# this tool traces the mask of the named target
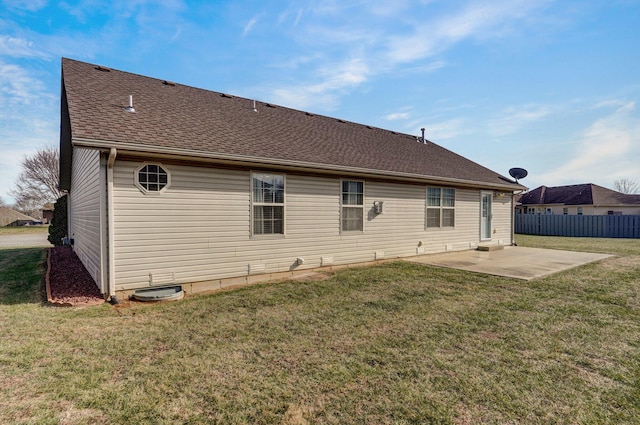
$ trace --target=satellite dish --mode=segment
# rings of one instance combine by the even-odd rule
[[[517,168],[512,168],[509,170],[509,174],[518,182],[519,179],[525,178],[528,174],[527,170],[526,170],[522,168],[519,168],[515,167]]]

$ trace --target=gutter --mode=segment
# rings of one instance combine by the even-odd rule
[[[116,297],[115,284],[114,237],[114,228],[113,181],[113,169],[117,154],[117,150],[112,147],[109,152],[107,164],[107,196],[108,244],[108,257],[107,261],[108,265],[108,289],[111,304],[117,304],[119,303]]]
[[[73,138],[73,146],[107,149],[119,149],[121,154],[126,153],[132,154],[151,153],[169,158],[191,160],[197,159],[201,161],[231,164],[235,165],[254,166],[312,172],[322,172],[328,174],[353,175],[376,178],[385,177],[397,180],[425,183],[432,183],[447,184],[467,187],[500,190],[512,192],[527,188],[518,184],[515,188],[513,183],[503,185],[462,179],[427,176],[419,174],[379,170],[310,162],[277,159],[231,154],[221,154],[177,148],[171,148],[85,138]]]

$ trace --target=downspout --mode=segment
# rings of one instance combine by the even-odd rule
[[[111,148],[109,154],[107,165],[107,217],[108,227],[107,231],[108,235],[108,257],[107,261],[108,265],[108,287],[111,304],[119,304],[115,294],[115,276],[114,247],[114,214],[113,197],[113,169],[118,150]]]
[[[517,246],[516,242],[515,241],[515,195],[512,191],[511,201],[512,205],[511,210],[511,245],[513,246]]]
[[[515,241],[515,206],[516,208],[515,201],[515,197],[520,194],[524,192],[524,190],[519,190],[521,191],[512,192],[512,197],[511,204],[512,202],[511,215],[511,245],[513,246],[517,246],[517,243]]]

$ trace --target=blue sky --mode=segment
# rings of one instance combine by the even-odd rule
[[[119,0],[0,0],[0,195],[6,202],[20,169],[20,159],[42,147],[59,145],[60,57],[67,57],[131,72],[417,135],[425,126],[428,139],[507,176],[510,167],[525,167],[530,175],[521,182],[530,188],[591,182],[611,188],[618,177],[640,181],[640,0],[420,0],[181,1]]]

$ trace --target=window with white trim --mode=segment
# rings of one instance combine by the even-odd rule
[[[364,223],[364,181],[344,180],[341,183],[341,232],[359,231],[362,232]]]
[[[428,187],[427,190],[427,205],[426,228],[432,228],[455,227],[455,189],[444,188]]]
[[[142,192],[147,193],[158,193],[163,191],[169,187],[170,183],[170,173],[160,164],[146,163],[135,170],[135,183]]]
[[[284,234],[284,213],[285,191],[285,180],[283,174],[252,173],[252,235]]]

